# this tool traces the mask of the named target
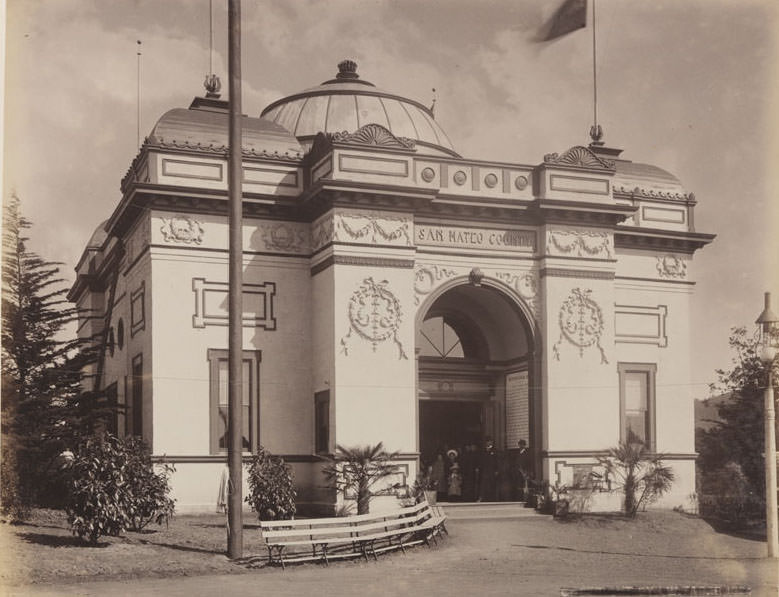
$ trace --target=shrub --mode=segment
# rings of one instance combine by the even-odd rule
[[[248,471],[249,493],[245,500],[258,515],[259,520],[281,520],[293,518],[296,512],[296,491],[294,487],[291,469],[281,458],[273,455],[261,446],[253,458]]]
[[[96,544],[99,537],[105,535],[115,536],[127,529],[140,530],[153,519],[158,523],[165,521],[173,514],[174,502],[169,496],[168,477],[173,468],[167,465],[162,473],[155,473],[147,446],[139,438],[118,439],[108,434],[91,436],[81,444],[71,464],[69,497],[67,507],[68,520],[73,533],[92,544]]]
[[[600,464],[604,467],[607,477],[612,478],[616,484],[615,489],[621,489],[624,496],[623,511],[626,516],[634,517],[640,508],[653,502],[669,490],[674,480],[673,470],[662,462],[663,455],[650,453],[642,442],[633,436],[622,442],[609,450],[608,456],[599,458]]]
[[[167,523],[173,515],[176,501],[169,497],[170,490],[169,479],[171,474],[175,472],[173,465],[163,463],[159,472],[155,471],[151,458],[151,454],[146,444],[139,437],[129,437],[124,440],[123,445],[127,461],[125,478],[126,486],[128,493],[127,512],[129,520],[129,528],[134,531],[139,531],[153,521],[157,524]]]
[[[392,463],[392,459],[397,456],[397,452],[389,453],[385,451],[381,441],[373,447],[369,445],[353,447],[344,447],[337,444],[334,458],[329,459],[329,464],[322,470],[331,487],[340,491],[353,492],[357,499],[357,515],[369,513],[370,498],[375,494],[372,489],[376,483],[398,472],[398,467]]]

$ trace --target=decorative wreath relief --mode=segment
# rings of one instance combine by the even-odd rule
[[[349,303],[348,313],[351,326],[350,330],[341,341],[342,352],[348,356],[348,341],[351,336],[352,332],[372,343],[374,353],[378,344],[387,340],[392,339],[398,347],[400,360],[408,358],[398,337],[398,332],[402,319],[401,303],[387,287],[389,281],[374,282],[373,278],[369,277],[364,280],[362,284],[352,296]]]
[[[201,244],[204,232],[200,222],[188,216],[175,216],[171,218],[162,218],[163,225],[160,229],[165,242],[173,243],[178,242],[186,244]]]
[[[559,317],[561,333],[560,337],[553,347],[553,352],[556,359],[560,358],[558,347],[564,338],[579,348],[580,358],[583,354],[584,349],[594,345],[599,349],[601,356],[601,364],[608,363],[605,353],[599,342],[604,328],[604,321],[601,308],[590,297],[592,290],[575,288],[561,306]]]

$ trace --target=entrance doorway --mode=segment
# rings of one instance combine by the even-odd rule
[[[534,377],[532,358],[532,336],[529,323],[515,299],[495,287],[462,284],[449,289],[431,302],[417,328],[419,443],[421,465],[438,477],[439,498],[454,500],[517,500],[518,474],[518,441],[523,438],[533,451],[540,443],[534,420],[538,411],[533,405],[530,380]],[[452,495],[448,488],[453,468],[462,475],[462,493]]]
[[[427,400],[420,402],[420,436],[420,451],[423,462],[432,462],[438,453],[446,454],[447,450],[454,448],[460,455],[464,446],[473,444],[483,445],[482,406],[480,402],[451,400]]]

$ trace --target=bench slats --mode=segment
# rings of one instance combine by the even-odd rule
[[[405,551],[405,547],[422,543],[430,545],[429,540],[442,532],[448,534],[445,527],[446,516],[439,507],[432,507],[424,500],[417,505],[390,512],[331,518],[271,521],[260,521],[262,537],[268,549],[269,563],[279,563],[284,567],[286,563],[320,560],[327,564],[328,560],[362,556],[367,560],[370,554],[376,559],[377,554],[396,549]],[[291,551],[303,547],[308,547],[307,551]]]

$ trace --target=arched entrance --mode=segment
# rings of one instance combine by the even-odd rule
[[[417,318],[416,345],[418,360],[418,395],[419,447],[421,463],[439,477],[439,496],[455,500],[521,500],[522,479],[517,471],[521,468],[532,474],[534,465],[533,448],[539,441],[539,425],[534,423],[537,413],[532,380],[538,379],[535,360],[535,335],[524,305],[498,284],[462,282],[452,285],[430,298]],[[453,460],[461,478],[460,494],[449,495]],[[520,455],[519,440],[525,441],[529,449]]]

